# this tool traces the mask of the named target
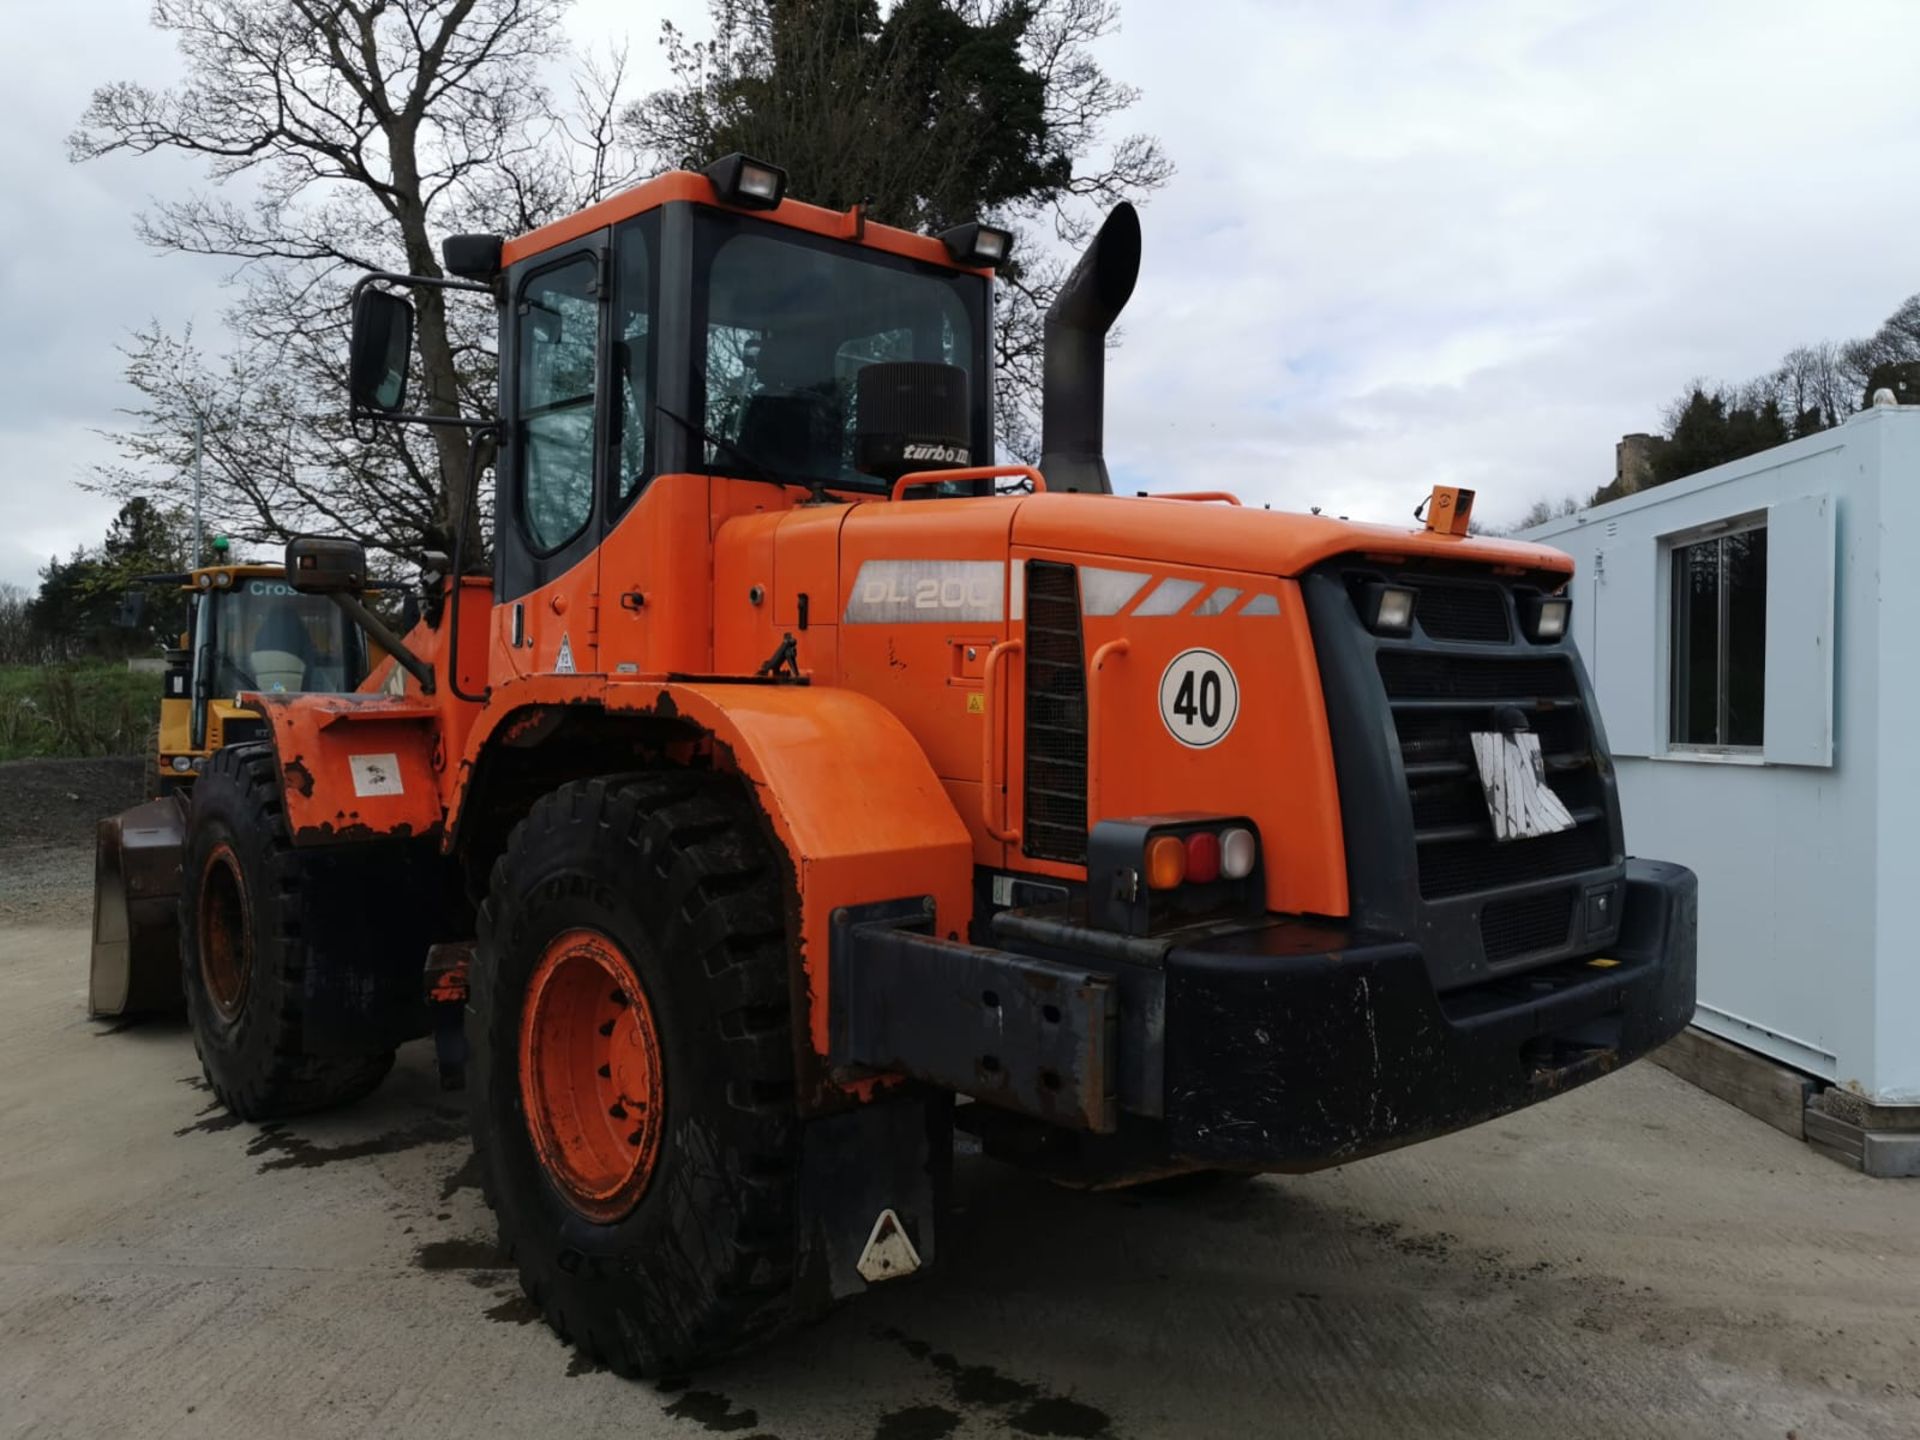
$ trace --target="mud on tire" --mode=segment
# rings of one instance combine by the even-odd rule
[[[242,1119],[261,1120],[309,1112],[355,1101],[376,1088],[394,1063],[391,1049],[370,1056],[322,1057],[307,1053],[303,1026],[312,911],[326,904],[324,888],[308,884],[316,862],[291,847],[271,747],[246,744],[218,751],[194,786],[183,855],[179,926],[183,989],[197,1053],[215,1095]]]
[[[783,881],[758,819],[736,782],[707,774],[677,773],[574,782],[542,798],[515,830],[493,871],[471,978],[469,1091],[474,1136],[486,1195],[526,1293],[560,1335],[598,1362],[628,1374],[680,1369],[738,1351],[793,1320],[791,1293],[796,1263],[794,1069]],[[638,979],[658,1038],[663,1130],[639,1194],[624,1214],[590,1219],[532,1140],[520,1067],[523,1015],[536,969],[558,940],[584,930],[614,943]]]

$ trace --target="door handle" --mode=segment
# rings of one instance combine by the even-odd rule
[[[1023,641],[1011,639],[995,644],[987,655],[983,666],[982,688],[985,729],[983,740],[981,810],[984,825],[990,835],[1005,843],[1019,843],[1021,832],[1003,822],[1006,805],[1005,796],[1003,725],[996,687],[1000,661],[1023,650]]]

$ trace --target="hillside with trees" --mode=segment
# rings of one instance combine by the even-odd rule
[[[1660,428],[1646,447],[1646,472],[1631,483],[1609,482],[1583,497],[1537,501],[1520,521],[1517,529],[1539,524],[1650,486],[1663,484],[1830,428],[1869,404],[1873,389],[1892,387],[1903,402],[1920,401],[1920,376],[1909,378],[1906,367],[1920,366],[1920,293],[1905,300],[1872,335],[1844,343],[1824,342],[1794,348],[1770,372],[1735,384],[1694,380],[1663,410]]]

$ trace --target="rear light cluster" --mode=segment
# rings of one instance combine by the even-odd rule
[[[1087,907],[1091,925],[1136,936],[1166,933],[1199,922],[1263,913],[1266,904],[1258,829],[1245,817],[1185,813],[1100,820],[1089,835]]]
[[[1172,890],[1184,884],[1206,885],[1222,879],[1243,880],[1251,874],[1256,863],[1258,847],[1253,831],[1243,826],[1229,826],[1219,830],[1190,830],[1183,834],[1162,834],[1153,836],[1146,846],[1144,873],[1149,890]]]

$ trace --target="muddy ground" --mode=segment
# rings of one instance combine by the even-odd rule
[[[1074,1195],[966,1154],[938,1273],[884,1288],[748,1359],[657,1383],[629,1383],[585,1365],[544,1330],[495,1250],[456,1099],[437,1089],[428,1050],[412,1045],[381,1092],[352,1111],[261,1128],[236,1122],[207,1096],[189,1037],[178,1024],[110,1025],[84,1018],[88,855],[56,803],[35,801],[69,843],[43,847],[32,922],[0,917],[0,1436],[612,1436],[797,1440],[972,1440],[981,1437],[1742,1437],[1908,1440],[1920,1435],[1920,1183],[1862,1178],[1648,1064],[1465,1134],[1312,1177],[1273,1177],[1185,1198]],[[0,898],[22,887],[0,865]]]

